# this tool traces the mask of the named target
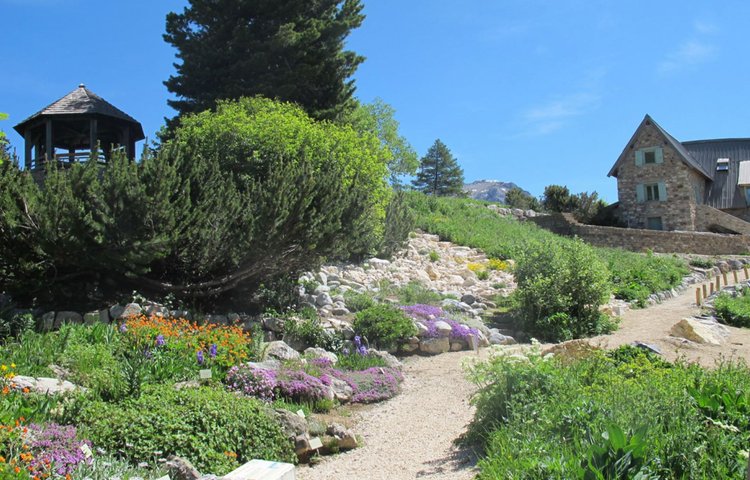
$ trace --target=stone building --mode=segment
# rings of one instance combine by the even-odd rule
[[[750,143],[750,139],[722,139],[679,142],[647,114],[607,175],[617,177],[619,205],[616,210],[619,219],[626,227],[659,230],[700,231],[723,233],[750,234]]]

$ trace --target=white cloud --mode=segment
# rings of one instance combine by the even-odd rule
[[[540,136],[552,133],[565,127],[572,118],[585,114],[598,108],[601,102],[601,96],[592,92],[582,92],[560,97],[546,103],[529,108],[523,112],[521,117],[524,128],[523,136]]]
[[[714,54],[716,50],[713,45],[694,39],[685,42],[680,46],[678,50],[667,56],[667,58],[658,65],[658,72],[662,74],[666,74],[687,68],[693,67],[709,60]]]
[[[715,24],[702,20],[698,20],[694,22],[694,28],[697,33],[706,35],[715,33],[719,30]]]

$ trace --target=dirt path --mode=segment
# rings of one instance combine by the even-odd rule
[[[729,328],[731,335],[727,344],[721,346],[699,345],[682,342],[669,335],[670,328],[682,318],[699,315],[702,309],[695,304],[695,286],[689,288],[680,295],[649,308],[630,310],[623,315],[619,329],[612,334],[592,338],[592,343],[608,348],[612,348],[635,341],[640,341],[657,345],[668,359],[673,360],[679,357],[691,361],[697,362],[706,367],[714,366],[721,359],[741,358],[750,363],[750,329]]]
[[[476,357],[475,353],[456,352],[430,357],[410,357],[405,360],[403,393],[386,402],[370,406],[356,412],[354,420],[355,429],[364,439],[364,446],[355,450],[327,458],[314,467],[300,466],[296,476],[302,480],[346,479],[383,480],[439,479],[462,480],[472,479],[476,474],[471,453],[457,449],[452,443],[464,432],[475,411],[467,402],[475,387],[465,378],[461,363],[465,357]]]

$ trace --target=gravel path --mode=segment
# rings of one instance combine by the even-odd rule
[[[386,402],[370,406],[357,412],[354,419],[355,431],[364,437],[364,446],[349,452],[327,458],[314,467],[300,466],[296,476],[302,480],[354,479],[373,480],[441,479],[470,480],[476,475],[473,457],[470,452],[456,448],[452,443],[464,432],[475,411],[468,402],[475,387],[466,380],[462,365],[463,359],[478,356],[472,352],[454,352],[431,357],[408,357],[404,363],[403,393]]]
[[[731,334],[727,343],[721,346],[701,345],[683,342],[669,335],[671,327],[683,318],[700,315],[702,308],[695,305],[695,290],[696,286],[692,286],[680,295],[648,308],[630,310],[623,315],[619,329],[612,334],[592,338],[591,343],[607,348],[612,348],[638,340],[657,345],[669,360],[680,358],[693,362],[697,362],[706,367],[713,367],[723,359],[743,359],[750,364],[750,329],[744,328],[727,327]]]

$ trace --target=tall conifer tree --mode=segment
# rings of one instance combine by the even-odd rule
[[[460,167],[448,148],[444,143],[437,139],[420,162],[420,166],[416,178],[412,183],[416,189],[428,194],[442,196],[459,196],[463,195],[463,188],[464,182],[463,171]]]
[[[337,120],[356,106],[353,96],[355,88],[351,77],[364,58],[351,51],[344,50],[345,39],[352,30],[360,26],[364,18],[361,0],[190,0],[189,5],[180,13],[167,14],[165,40],[176,48],[181,63],[175,65],[177,72],[163,83],[178,98],[167,102],[181,115],[212,109],[218,100],[258,95],[298,103],[315,119]]]

